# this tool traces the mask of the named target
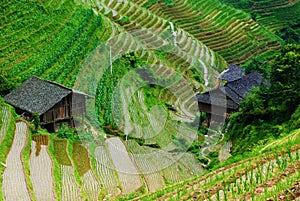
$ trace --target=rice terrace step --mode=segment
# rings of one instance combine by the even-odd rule
[[[0,201],[56,201],[143,200],[182,200],[221,201],[248,200],[255,201],[300,200],[300,96],[299,91],[300,41],[300,0],[42,0],[25,0],[19,1],[1,0],[0,6]]]

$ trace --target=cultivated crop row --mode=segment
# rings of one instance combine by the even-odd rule
[[[102,12],[107,17],[113,20],[127,30],[132,37],[118,35],[114,40],[116,45],[112,46],[112,52],[113,56],[122,53],[121,49],[130,49],[131,46],[136,47],[135,43],[142,44],[139,48],[144,48],[141,56],[147,58],[148,63],[160,65],[157,58],[150,55],[144,49],[160,48],[170,43],[169,40],[173,41],[170,32],[168,29],[169,25],[166,24],[166,21],[158,17],[129,1],[124,2],[110,1],[94,1],[87,3],[95,8],[97,12]],[[207,69],[202,67],[208,65],[210,66],[219,60],[213,52],[195,40],[191,40],[188,35],[181,30],[178,30],[178,43],[182,50],[176,50],[174,54],[170,54],[168,55],[174,63],[177,69],[184,74],[189,73],[202,74],[203,78],[198,81],[207,84],[208,82],[207,76],[208,74]],[[125,119],[125,123],[123,123],[123,129],[127,134],[133,129],[140,132],[133,132],[136,133],[144,133],[150,137],[146,140],[148,144],[155,143],[155,142],[151,136],[151,129],[147,127],[139,127],[131,124],[129,117],[134,118],[132,111],[140,107],[132,107],[131,113],[127,108],[130,101],[126,100],[126,97],[121,94],[130,89],[120,89],[120,97],[123,109],[121,109]],[[105,93],[112,93],[112,89],[104,90],[110,88],[109,82],[99,86],[99,92],[105,94],[98,94],[99,98],[96,102],[99,102],[101,110],[105,108],[104,113],[99,112],[100,122],[107,121],[106,125],[111,126],[112,111],[110,112],[111,103],[110,105],[111,97],[108,101],[102,98],[106,97]],[[187,93],[180,94],[179,99],[176,104],[180,113],[182,110],[181,120],[187,120],[186,116],[192,116],[187,107],[196,111],[196,102],[192,100],[194,92],[192,91],[184,91]],[[162,75],[172,76],[172,73],[168,73],[167,68],[157,68],[155,70],[157,74]],[[188,41],[194,51],[185,54],[185,51],[190,51],[190,45],[186,46],[184,41]],[[196,70],[188,70],[190,64],[196,65]],[[189,54],[194,56],[195,54],[201,56],[200,60],[193,58]],[[151,22],[147,23],[147,20],[142,20],[142,17],[146,19],[151,18]],[[141,28],[141,27],[145,27],[149,29],[153,29],[153,31]],[[126,16],[131,19],[128,21],[126,20]],[[139,117],[135,115],[135,119],[139,119]],[[182,62],[186,63],[187,65],[182,65]],[[166,50],[170,52],[170,48]],[[165,34],[167,32],[170,34]]]
[[[61,200],[65,201],[74,200],[81,200],[81,192],[79,187],[76,181],[74,174],[74,170],[72,166],[60,165],[60,170],[62,177],[61,183],[62,189],[61,196]]]
[[[6,27],[3,34],[3,42],[2,49],[4,61],[2,64],[3,68],[7,71],[10,76],[14,76],[18,75],[22,81],[27,79],[33,75],[39,76],[62,83],[68,86],[72,86],[75,82],[76,76],[82,63],[90,52],[103,40],[107,37],[106,29],[100,16],[96,16],[92,11],[81,7],[75,6],[70,10],[70,4],[61,2],[59,6],[62,12],[58,15],[51,13],[57,11],[49,9],[50,15],[44,14],[35,3],[27,3],[28,9],[25,9],[23,3],[14,3],[9,10],[8,15],[4,23]],[[13,12],[12,16],[9,13],[12,9],[19,10],[23,12]],[[27,19],[26,15],[34,16],[33,18]],[[19,27],[17,30],[13,27]]]
[[[113,196],[119,195],[121,192],[121,187],[119,184],[118,178],[109,152],[106,146],[104,145],[102,146],[97,146],[97,147],[94,154],[96,162],[96,168],[95,166],[96,172],[97,174],[100,179],[101,183],[103,186],[108,196],[108,197]]]
[[[143,147],[138,145],[134,140],[130,140],[126,142],[126,145],[131,153],[130,155],[132,160],[134,161],[137,167],[140,174],[142,174],[145,180],[146,185],[149,192],[153,192],[164,187],[165,185],[163,178],[163,176],[158,164],[157,163],[157,159],[153,156],[151,152],[147,152]]]
[[[82,184],[81,188],[86,194],[88,198],[88,200],[95,201],[97,201],[99,197],[99,194],[101,189],[98,181],[96,177],[95,176],[94,172],[92,170],[88,170],[82,177],[81,175]]]
[[[299,177],[298,171],[299,165],[299,150],[297,146],[295,151],[290,150],[285,152],[271,153],[267,154],[264,158],[259,160],[249,161],[247,165],[240,166],[244,168],[233,167],[233,168],[228,167],[228,170],[222,171],[218,174],[212,175],[208,177],[204,176],[204,180],[200,179],[200,180],[192,182],[184,187],[182,192],[178,189],[164,196],[164,198],[176,198],[184,200],[196,198],[202,200],[227,200],[254,199],[254,197],[260,200],[260,197],[268,198],[271,194],[266,192],[270,191],[274,192],[274,191],[278,192],[285,186],[281,184],[282,187],[276,186],[277,183],[286,183],[291,184],[291,182],[296,182]]]
[[[223,1],[227,4],[232,5],[238,8],[240,8],[248,12],[251,12],[255,19],[258,23],[263,25],[270,29],[273,32],[279,31],[279,30],[287,27],[293,23],[291,22],[296,22],[299,15],[300,9],[300,5],[299,1],[278,0],[274,1],[267,0],[261,1],[255,0],[251,1],[251,7],[250,4],[246,6],[241,5],[240,2],[234,2],[230,0]]]
[[[61,187],[61,192],[60,192],[62,201],[63,200],[77,200],[81,199],[81,192],[80,187],[76,180],[75,175],[75,173],[72,161],[68,153],[67,149],[68,145],[68,141],[66,140],[55,140],[54,143],[54,151],[55,159],[56,159],[58,163],[59,173],[61,176],[61,180],[55,182],[59,182]]]
[[[202,61],[203,58],[193,57],[200,53],[200,50],[204,48],[204,45],[193,39],[194,47],[195,47],[194,51],[190,52],[192,49],[187,46],[184,46],[184,40],[180,40],[183,36],[186,40],[187,38],[192,36],[187,36],[187,34],[182,34],[183,30],[178,30],[178,47],[182,47],[182,48],[170,50],[168,47],[167,50],[164,46],[168,44],[172,44],[172,39],[171,30],[168,30],[169,26],[166,21],[152,13],[141,7],[129,1],[120,2],[116,1],[108,2],[110,1],[98,1],[94,3],[94,5],[103,10],[104,14],[110,15],[108,14],[112,12],[110,18],[118,23],[130,32],[148,48],[153,49],[162,49],[162,51],[174,51],[178,58],[182,57],[182,55],[187,66],[195,66],[195,62],[200,59],[199,72],[203,72],[203,69],[207,68],[211,71],[211,64],[215,64],[219,58],[211,59],[215,57],[214,53],[209,60]],[[205,63],[210,64],[206,67]],[[130,20],[123,20],[127,18]],[[170,59],[171,63],[174,62]]]
[[[186,180],[174,185],[150,194],[139,197],[137,200],[165,200],[170,199],[177,200],[198,199],[203,200],[212,198],[212,200],[218,200],[244,199],[242,192],[248,193],[248,191],[241,191],[244,185],[247,190],[250,190],[250,179],[252,174],[252,186],[259,187],[260,182],[256,184],[256,181],[261,182],[265,182],[260,180],[268,171],[268,178],[272,177],[270,172],[274,175],[283,170],[289,166],[295,167],[293,164],[297,163],[300,154],[298,145],[287,151],[277,152],[268,152],[259,156],[246,159],[218,169],[202,176],[197,176],[194,178]],[[292,185],[290,182],[289,185],[285,185],[286,188]],[[293,175],[294,181],[297,176]],[[226,190],[222,187],[226,185]]]
[[[74,144],[73,145],[72,158],[75,165],[77,171],[80,177],[82,182],[81,187],[82,192],[84,192],[89,200],[93,201],[94,200],[98,200],[98,198],[100,191],[101,190],[100,185],[93,171],[92,171],[89,153],[85,147],[82,144],[76,143]]]
[[[10,45],[6,47],[3,51],[2,58],[2,66],[6,68],[11,68],[15,65],[25,62],[29,62],[28,58],[36,54],[42,49],[47,47],[50,43],[54,41],[55,37],[58,37],[60,32],[64,29],[65,24],[69,21],[77,9],[74,9],[61,15],[57,15],[54,17],[50,18],[46,15],[42,15],[37,9],[33,9],[36,5],[29,5],[25,4],[30,7],[28,8],[32,13],[24,13],[15,20],[9,21],[10,20],[5,21],[6,25],[3,31],[7,31],[7,33],[2,33],[5,38],[11,33],[14,33],[12,36],[14,36]],[[31,29],[37,28],[36,30],[32,30],[29,37],[25,39],[21,39],[23,35],[18,35],[24,33],[20,30],[24,29],[28,33],[28,27],[32,25],[30,23],[34,25]],[[24,4],[17,4],[15,1],[14,5],[16,10],[20,10],[24,9]],[[36,26],[37,20],[44,24],[39,25],[41,26]],[[16,26],[18,27],[18,34],[16,34],[14,28]],[[34,17],[27,19],[26,17],[30,14]],[[23,5],[22,9],[19,7]],[[15,11],[13,15],[17,14]],[[51,32],[51,34],[48,33]]]
[[[267,50],[272,51],[272,48],[278,48],[279,44],[275,36],[272,36],[271,32],[266,31],[253,21],[248,15],[233,8],[225,5],[213,0],[207,1],[180,0],[173,6],[168,6],[163,3],[155,4],[149,8],[152,11],[158,15],[172,21],[180,27],[197,38],[199,40],[209,47],[223,56],[228,63],[243,63],[252,56],[256,54]],[[253,37],[255,37],[255,41],[253,41]]]
[[[134,164],[131,160],[126,149],[126,148],[122,142],[119,138],[110,138],[106,140],[111,157],[114,165],[118,174],[119,179],[122,187],[122,191],[124,194],[136,191],[138,189],[142,186],[142,182],[140,178],[137,170]]]

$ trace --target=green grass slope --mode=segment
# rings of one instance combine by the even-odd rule
[[[279,197],[297,200],[300,196],[298,187],[295,185],[299,182],[300,176],[299,171],[300,167],[299,158],[300,154],[299,143],[299,129],[293,132],[288,136],[280,140],[275,141],[261,149],[261,153],[253,152],[252,157],[224,166],[213,171],[204,173],[200,176],[163,189],[154,193],[136,198],[136,200],[217,200],[264,200],[268,199],[277,200]]]
[[[263,52],[268,52],[271,54],[279,48],[281,42],[279,38],[278,38],[268,30],[260,26],[252,19],[250,15],[239,10],[221,3],[216,0],[203,1],[183,0],[179,0],[170,6],[162,2],[154,4],[148,8],[156,14],[174,22],[175,26],[183,29],[212,49],[224,57],[225,60],[229,63],[243,64],[252,57]]]
[[[25,1],[21,2],[1,1],[1,43],[1,64],[0,68],[4,70],[9,76],[14,78],[20,82],[24,81],[33,75],[38,76],[64,84],[71,87],[75,81],[78,71],[82,63],[87,56],[101,41],[107,39],[111,30],[109,26],[100,16],[96,16],[92,11],[81,6],[77,6],[69,1],[53,1],[43,4],[38,1]]]
[[[215,76],[226,67],[228,63],[245,63],[258,53],[273,56],[277,51],[283,41],[270,32],[286,26],[279,23],[273,26],[260,26],[267,17],[260,13],[263,9],[270,10],[270,14],[280,21],[289,20],[278,16],[292,6],[293,14],[297,14],[298,3],[282,1],[271,4],[266,0],[266,4],[256,2],[257,23],[251,18],[250,14],[229,6],[216,0],[198,1],[191,0],[165,1],[130,0],[126,1],[114,0],[88,0],[84,1],[36,0],[11,1],[3,0],[0,4],[0,70],[1,94],[8,91],[34,75],[66,85],[95,96],[88,104],[88,123],[82,132],[84,136],[83,143],[78,143],[78,136],[71,130],[64,128],[54,135],[42,130],[30,133],[29,141],[23,153],[24,167],[31,195],[35,200],[34,189],[37,185],[31,181],[30,164],[29,160],[33,150],[43,149],[51,159],[53,181],[56,200],[92,200],[113,199],[128,200],[133,198],[147,200],[207,199],[225,200],[251,198],[264,199],[270,197],[267,190],[279,196],[287,189],[291,189],[299,180],[299,173],[294,172],[299,169],[299,148],[295,144],[299,143],[299,130],[283,139],[272,142],[258,151],[261,155],[228,165],[209,173],[203,173],[204,169],[191,153],[186,153],[186,144],[191,144],[198,136],[196,115],[199,109],[193,95],[216,84]],[[14,109],[0,101],[0,174],[5,168],[5,161],[14,136],[16,114]],[[128,169],[136,171],[135,179],[131,180],[130,174],[122,172],[120,166],[121,156],[109,141],[113,135],[117,139],[115,143],[122,148],[127,160]],[[133,189],[130,189],[131,181],[140,181]],[[276,148],[292,146],[291,149],[280,151]],[[176,35],[176,44],[172,30],[172,23],[175,27]],[[35,145],[31,140],[39,141],[39,145]],[[50,141],[40,142],[49,137]],[[38,168],[40,175],[43,168]],[[109,54],[111,49],[112,62]],[[61,139],[66,136],[70,139]]]
[[[300,29],[299,30],[300,24],[300,1],[278,0],[273,1],[269,0],[259,1],[260,0],[248,1],[244,1],[220,0],[220,1],[233,6],[239,9],[242,9],[251,14],[254,20],[258,23],[266,27],[272,31],[276,33],[288,42],[295,42],[300,43],[299,37]]]

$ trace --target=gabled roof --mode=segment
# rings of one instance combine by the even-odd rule
[[[225,70],[221,73],[219,75],[217,78],[219,79],[226,80],[226,81],[231,82],[242,78],[244,75],[242,71],[242,67],[232,64],[233,65],[231,65]]]
[[[262,76],[258,73],[257,72],[253,72],[253,73],[244,76],[240,79],[232,82],[230,82],[225,85],[237,94],[242,98],[244,99],[251,88],[259,86],[262,80]]]
[[[220,87],[207,92],[201,94],[197,94],[196,97],[198,101],[198,102],[207,104],[212,105],[229,108],[230,109],[237,109],[239,104],[239,101],[238,96],[234,94],[230,94],[232,93],[229,88],[225,87]],[[233,104],[232,104],[228,102],[227,103],[226,96],[233,100],[233,102]],[[233,99],[237,99],[238,103],[234,101]]]
[[[247,75],[245,75],[240,79],[236,80],[232,82],[229,82],[223,86],[213,89],[207,92],[201,94],[197,94],[196,97],[199,103],[203,103],[212,105],[221,106],[225,106],[225,101],[227,102],[226,107],[232,109],[237,109],[240,104],[241,101],[245,98],[247,94],[253,86],[254,87],[259,86],[262,80],[262,76],[259,73],[255,72]],[[234,102],[232,103],[234,104],[228,103],[225,98],[225,95]]]
[[[227,96],[228,97],[234,102],[239,105],[241,101],[241,99],[233,90],[226,86],[224,86],[219,88],[223,89],[224,92]]]
[[[36,112],[40,115],[44,113],[48,110],[52,108],[54,105],[73,92],[73,90],[57,83],[49,81],[33,76],[18,87],[10,93],[4,97],[5,101],[14,106],[25,111],[32,113]]]

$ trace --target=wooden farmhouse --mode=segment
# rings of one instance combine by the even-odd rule
[[[256,72],[250,74],[244,75],[242,72],[242,68],[238,66],[230,65],[228,69],[222,72],[217,78],[222,81],[225,80],[225,84],[221,86],[220,85],[213,89],[204,93],[195,95],[197,100],[200,113],[205,112],[208,120],[208,125],[210,125],[211,120],[222,122],[230,114],[238,109],[240,104],[246,97],[251,88],[259,86],[262,80],[261,75]]]
[[[91,98],[88,95],[66,87],[57,83],[49,81],[33,76],[18,87],[10,93],[4,97],[5,101],[14,106],[17,113],[30,118],[33,113],[37,113],[40,118],[41,126],[45,128],[51,132],[56,131],[60,127],[62,123],[68,123],[69,127],[75,127],[75,121],[74,117],[80,116],[83,117],[86,112],[86,103],[85,105],[86,98]]]

